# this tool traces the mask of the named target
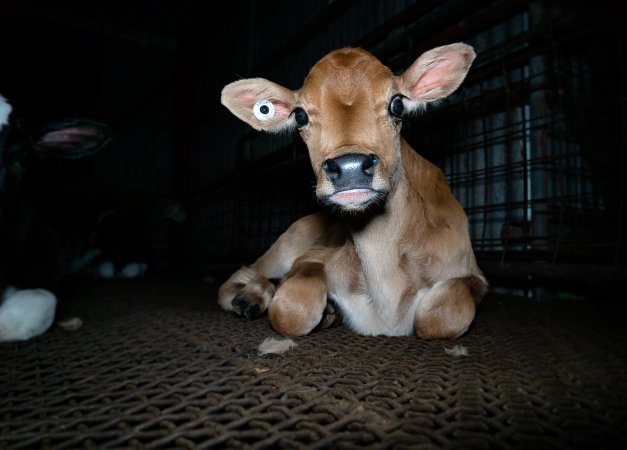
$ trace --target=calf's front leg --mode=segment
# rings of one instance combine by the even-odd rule
[[[326,214],[318,213],[301,218],[292,224],[278,239],[254,264],[240,268],[221,285],[218,292],[218,303],[224,310],[233,311],[249,319],[257,318],[264,313],[271,303],[276,291],[275,285],[268,279],[281,279],[290,272],[295,261],[309,250],[322,236],[329,225],[330,219]]]
[[[291,271],[279,286],[268,310],[268,314],[271,325],[278,333],[290,336],[301,336],[309,334],[321,321],[327,304],[327,282],[323,263],[301,259],[296,261]]]
[[[426,339],[456,339],[467,331],[475,316],[475,306],[481,299],[486,292],[487,286],[483,278],[472,275],[467,277],[450,279],[438,282],[430,288],[419,301],[415,319],[415,333],[418,337]]]
[[[249,267],[243,267],[238,270],[226,281],[220,286],[218,294],[218,303],[223,309],[234,312],[249,319],[253,319],[260,316],[267,308],[275,293],[275,286],[253,266]]]

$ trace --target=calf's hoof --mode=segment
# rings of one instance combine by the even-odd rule
[[[232,300],[231,304],[234,312],[239,315],[245,317],[250,320],[260,317],[262,313],[259,305],[251,300],[243,294],[239,294]]]

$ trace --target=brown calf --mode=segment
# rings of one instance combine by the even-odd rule
[[[239,269],[219,289],[219,306],[251,319],[267,311],[272,327],[281,334],[296,336],[309,334],[337,305],[346,324],[358,333],[369,335],[407,335],[414,333],[423,339],[455,338],[465,333],[474,318],[476,304],[486,292],[487,283],[476,263],[469,236],[467,218],[461,206],[454,197],[441,171],[414,151],[400,135],[403,114],[411,113],[454,92],[464,79],[476,54],[470,46],[457,43],[432,49],[419,57],[403,75],[396,76],[374,56],[360,48],[343,48],[330,53],[315,64],[299,90],[293,91],[261,78],[245,79],[228,84],[222,91],[222,103],[235,115],[256,129],[275,132],[297,128],[307,146],[317,181],[316,194],[321,203],[329,206],[330,211],[310,215],[298,220],[251,266]],[[277,288],[268,279],[281,279]]]

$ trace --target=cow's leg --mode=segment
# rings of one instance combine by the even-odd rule
[[[293,223],[264,254],[251,266],[241,268],[220,286],[218,294],[218,303],[225,310],[233,311],[250,319],[258,317],[265,312],[274,297],[276,289],[270,279],[281,279],[289,272],[297,258],[306,253],[322,236],[328,228],[330,223],[330,218],[324,214],[314,214],[302,218]]]
[[[426,339],[454,339],[462,335],[467,331],[475,316],[475,306],[484,294],[486,290],[485,279],[475,276],[460,278],[455,278],[439,282],[432,287],[419,299],[415,319],[415,334],[419,337]]]
[[[226,310],[233,311],[249,319],[253,319],[259,316],[265,311],[275,292],[275,288],[274,284],[256,270],[254,266],[249,267],[242,267],[220,286],[218,296],[218,302],[221,307]]]
[[[275,295],[269,307],[268,314],[272,327],[280,334],[292,336],[300,336],[308,334],[321,322],[327,303],[327,283],[323,262],[307,260],[307,255],[295,262],[293,268],[285,279],[279,286]]]

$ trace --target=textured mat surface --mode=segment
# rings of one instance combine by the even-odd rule
[[[260,356],[256,349],[266,337],[277,337],[264,318],[251,322],[216,308],[215,287],[201,282],[134,280],[79,284],[64,292],[56,319],[79,316],[85,324],[77,331],[66,331],[55,325],[44,335],[22,343],[0,344],[0,448],[266,448],[523,449],[627,448],[627,346],[626,307],[620,302],[591,302],[570,300],[538,302],[490,297],[485,300],[469,333],[455,342],[426,342],[413,338],[361,337],[342,327],[319,331],[309,336],[295,339],[298,347],[282,355]]]

